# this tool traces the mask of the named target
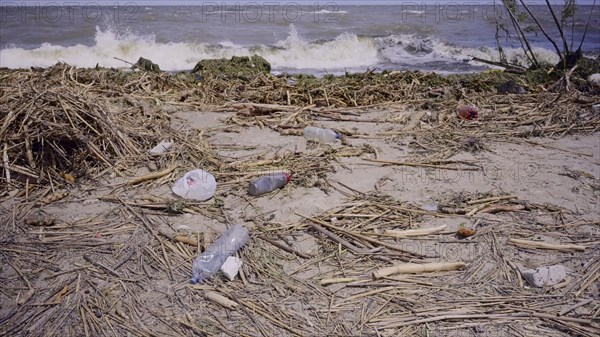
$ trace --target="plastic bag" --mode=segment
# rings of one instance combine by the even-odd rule
[[[176,181],[171,190],[176,194],[184,198],[202,201],[210,199],[214,194],[216,190],[216,181],[213,175],[201,169],[197,169],[188,172],[181,178]]]

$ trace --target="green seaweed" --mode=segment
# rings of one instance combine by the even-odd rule
[[[156,64],[151,61],[151,60],[140,57],[136,63],[135,66],[136,67],[143,70],[154,72],[160,72],[160,66]]]
[[[191,73],[199,73],[202,77],[209,78],[237,78],[245,80],[250,80],[260,73],[270,73],[271,69],[271,64],[262,57],[254,54],[252,57],[242,56],[235,56],[228,60],[224,58],[220,59],[207,59],[199,61],[193,69]]]

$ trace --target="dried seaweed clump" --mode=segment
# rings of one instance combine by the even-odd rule
[[[203,77],[222,78],[228,78],[235,77],[248,80],[253,78],[260,73],[269,73],[271,69],[271,64],[262,57],[254,54],[252,57],[243,56],[241,57],[235,56],[228,60],[224,58],[222,59],[206,59],[198,62],[192,71],[192,73],[200,73]]]
[[[158,64],[152,62],[151,60],[140,57],[135,66],[143,70],[156,72],[160,72],[160,68]]]
[[[140,109],[118,108],[108,103],[106,99],[91,90],[101,85],[96,79],[86,85],[76,80],[77,73],[74,68],[67,65],[58,65],[43,71],[42,75],[32,72],[12,72],[2,73],[0,107],[0,149],[3,153],[1,179],[9,183],[13,180],[24,182],[28,180],[32,183],[41,183],[51,176],[57,177],[62,172],[71,172],[77,175],[83,175],[93,168],[104,168],[114,166],[118,160],[137,156],[155,140],[155,134],[161,121],[155,116],[142,116]],[[106,95],[118,95],[114,92]]]

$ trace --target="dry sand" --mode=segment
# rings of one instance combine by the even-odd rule
[[[0,335],[61,335],[250,336],[554,336],[594,335],[600,331],[600,134],[561,137],[484,142],[482,151],[461,152],[448,159],[474,162],[484,170],[461,171],[389,165],[365,161],[374,154],[340,158],[326,178],[315,177],[312,188],[291,183],[280,191],[256,198],[248,197],[244,184],[219,185],[215,198],[198,205],[198,210],[219,201],[226,217],[293,249],[313,256],[304,260],[273,246],[253,235],[242,253],[244,275],[230,283],[220,276],[202,286],[189,286],[190,267],[197,248],[166,240],[160,244],[147,230],[150,225],[163,241],[162,233],[179,233],[202,239],[206,233],[217,236],[227,227],[225,219],[203,212],[172,214],[135,206],[146,195],[176,200],[170,189],[174,176],[157,183],[123,189],[119,184],[130,179],[98,177],[95,181],[84,180],[69,187],[69,196],[40,208],[57,223],[51,227],[21,226],[10,221],[14,207],[28,202],[34,211],[41,207],[22,197],[4,197],[1,206],[6,228],[23,228],[2,239],[20,242],[29,255],[49,263],[39,270],[40,263],[5,263],[16,248],[0,249],[4,257],[0,272]],[[426,228],[448,225],[442,233],[415,238],[386,241],[417,255],[389,254],[380,257],[357,255],[306,226],[300,214],[329,221],[343,205],[351,203],[372,211],[379,200],[373,196],[389,196],[397,205],[416,210],[455,200],[472,200],[482,196],[513,194],[528,210],[468,216],[430,211],[412,213],[411,228]],[[182,130],[201,128],[220,156],[233,160],[264,159],[289,151],[318,151],[330,145],[306,143],[301,136],[282,135],[268,128],[223,123],[233,112],[189,112],[174,113],[173,126]],[[353,122],[321,122],[322,126],[353,131],[356,136],[344,140],[354,147],[370,146],[381,160],[407,161],[428,155],[428,148],[415,146],[413,137],[384,136],[405,128],[407,111],[368,110]],[[403,276],[394,275],[384,280],[370,280],[373,270],[409,260],[425,262],[466,262],[465,270]],[[555,287],[535,288],[524,282],[515,268],[533,268],[561,263],[567,269],[568,279]],[[400,229],[392,216],[387,224],[375,221],[385,210],[358,217],[337,215],[331,225],[348,226],[366,221],[364,232]],[[584,251],[557,251],[513,246],[506,241],[511,237],[553,243],[568,243],[586,246]],[[237,309],[227,309],[203,298],[206,289],[215,290],[240,304]],[[97,243],[78,247],[61,244],[61,237],[72,236]],[[319,285],[322,278],[356,278],[355,284]],[[459,240],[455,234],[461,226],[478,229],[476,236]],[[556,316],[562,310],[587,299],[586,303],[565,314],[566,320]],[[117,194],[132,206],[132,213],[119,201],[102,199]],[[133,174],[140,175],[151,170],[142,163]],[[35,254],[36,242],[42,242],[44,248]],[[371,199],[371,208],[359,206]],[[342,212],[354,212],[349,205]]]

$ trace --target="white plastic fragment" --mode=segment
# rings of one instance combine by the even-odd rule
[[[594,86],[600,87],[600,73],[594,73],[596,74],[591,74],[588,78],[589,83],[593,85]]]
[[[221,270],[227,277],[230,281],[234,281],[233,280],[238,273],[243,263],[242,260],[234,256],[230,256],[230,258],[229,256],[223,265],[222,264]]]
[[[306,138],[299,138],[299,139],[295,145],[295,153],[305,153],[307,148],[307,143]]]
[[[149,154],[154,155],[159,155],[165,153],[173,144],[173,142],[169,142],[169,141],[164,140],[160,142],[160,143],[150,150],[149,149]]]
[[[172,191],[179,196],[184,198],[202,201],[210,199],[214,194],[216,190],[216,181],[213,175],[201,169],[197,169],[188,172],[181,178],[176,181],[172,188]]]
[[[565,268],[561,265],[555,265],[551,266],[541,267],[536,269],[522,270],[521,274],[526,281],[532,286],[540,288],[546,286],[552,286],[557,284],[563,281],[566,277],[566,272]]]

